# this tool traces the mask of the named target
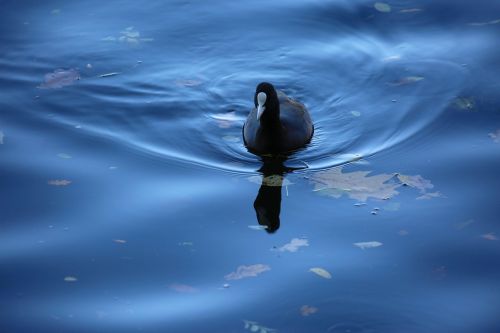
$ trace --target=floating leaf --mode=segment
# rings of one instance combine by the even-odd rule
[[[433,192],[429,193],[425,193],[422,195],[416,198],[418,200],[428,200],[439,197],[443,197],[443,195],[439,192]]]
[[[250,182],[255,183],[260,185],[271,186],[280,186],[278,187],[292,185],[293,183],[289,181],[284,177],[280,175],[271,175],[266,177],[258,176],[251,176],[247,178]]]
[[[462,110],[475,112],[476,110],[475,102],[473,98],[469,98],[461,97],[460,98],[456,98],[454,101],[454,104],[457,108]]]
[[[109,72],[111,73],[107,73],[99,75],[100,78],[102,78],[114,76],[121,74],[120,72]]]
[[[349,173],[342,173],[342,166],[328,170],[318,172],[309,179],[315,184],[314,191],[320,194],[339,198],[344,194],[355,200],[361,201],[365,201],[369,198],[380,199],[386,199],[394,196],[398,194],[396,190],[400,185],[394,182],[388,182],[395,176],[392,174],[381,174],[372,176],[368,176],[371,171],[357,171]]]
[[[1,130],[0,132],[0,144],[3,144],[4,142],[4,138],[5,136],[3,132]]]
[[[179,284],[176,283],[169,285],[169,289],[173,290],[179,293],[193,293],[198,292],[198,289],[195,288],[191,286],[183,284]]]
[[[491,233],[481,235],[481,237],[487,240],[494,241],[498,240],[498,237],[494,234],[496,233],[491,232]]]
[[[500,129],[499,129],[494,132],[488,134],[489,136],[494,142],[499,143],[500,143]],[[0,143],[2,142],[1,139],[1,131],[0,134]]]
[[[128,242],[127,241],[122,239],[113,239],[113,242],[120,244],[124,244]]]
[[[423,10],[419,8],[410,8],[408,9],[402,9],[401,8],[400,13],[413,13],[420,12]]]
[[[278,247],[278,251],[283,252],[287,251],[290,252],[297,252],[300,247],[309,246],[308,240],[303,238],[293,238],[290,242],[279,248]]]
[[[300,308],[300,312],[302,316],[308,316],[317,312],[318,310],[318,308],[312,306],[304,305]]]
[[[376,2],[374,5],[374,7],[377,11],[386,13],[391,12],[391,8],[389,4],[381,2]]]
[[[67,180],[63,179],[61,180],[49,180],[48,183],[49,185],[58,186],[66,186],[70,184],[71,184],[72,181]]]
[[[79,280],[75,277],[73,276],[66,276],[64,279],[65,282],[75,282]]]
[[[227,280],[236,280],[245,278],[250,277],[255,277],[258,275],[271,269],[270,266],[262,264],[257,264],[248,266],[243,265],[239,266],[236,271],[229,274],[225,276],[226,281]]]
[[[398,86],[408,85],[411,84],[424,80],[424,77],[418,76],[409,76],[401,78],[397,81],[392,83],[393,85]]]
[[[309,269],[309,271],[314,273],[321,277],[325,278],[326,279],[331,279],[332,277],[332,275],[326,270],[322,268],[316,267]]]
[[[357,111],[351,111],[351,114],[355,117],[359,117],[361,116],[361,112]]]
[[[383,245],[383,243],[376,241],[370,241],[368,242],[363,242],[353,243],[354,246],[359,247],[359,248],[364,250],[365,249],[374,248],[379,247]]]
[[[77,69],[67,69],[69,70],[61,69],[56,69],[54,72],[46,74],[44,78],[44,82],[39,85],[38,88],[45,89],[55,89],[64,87],[72,84],[76,81],[80,79],[80,75]]]

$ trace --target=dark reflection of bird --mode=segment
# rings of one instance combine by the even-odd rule
[[[281,158],[268,158],[263,159],[263,165],[259,172],[261,172],[263,179],[257,196],[254,202],[254,207],[258,222],[269,233],[273,233],[280,228],[280,218],[282,191],[282,187],[285,174],[290,171],[283,164],[284,160]]]
[[[243,134],[244,142],[249,151],[257,155],[285,153],[289,153],[305,146],[309,143],[312,137],[314,130],[310,115],[304,105],[287,97],[284,93],[278,93],[271,83],[263,82],[257,86],[254,97],[254,103],[255,107],[250,113],[243,127]]]

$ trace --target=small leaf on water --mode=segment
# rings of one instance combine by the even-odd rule
[[[250,277],[255,277],[262,273],[271,270],[270,266],[262,264],[257,264],[248,266],[243,265],[239,266],[236,271],[226,275],[225,278],[227,280],[236,280],[245,278]]]
[[[383,245],[383,243],[376,241],[370,241],[368,242],[363,242],[353,243],[354,246],[359,247],[359,248],[364,250],[365,249],[374,248],[379,247]]]
[[[459,97],[454,100],[454,104],[458,109],[468,111],[475,112],[476,110],[475,106],[475,102],[473,98],[471,98]]]
[[[119,244],[123,244],[127,243],[127,241],[122,239],[113,239],[114,242]]]
[[[107,73],[99,75],[100,78],[111,77],[111,76],[115,76],[120,74],[120,72],[109,72],[111,73]]]
[[[75,282],[79,280],[75,277],[73,276],[66,276],[64,279],[65,282]]]
[[[55,89],[64,87],[72,84],[76,81],[80,79],[80,75],[77,69],[67,69],[69,70],[61,69],[56,69],[54,72],[46,74],[44,78],[44,82],[42,82],[37,88],[44,89]]]
[[[376,2],[374,5],[374,7],[377,11],[386,13],[391,12],[391,8],[389,4],[381,2]]]
[[[300,312],[302,316],[308,316],[317,312],[318,310],[318,308],[312,306],[304,305],[300,308]]]
[[[278,247],[278,251],[283,252],[287,251],[290,252],[296,252],[298,251],[300,247],[309,246],[308,240],[303,238],[293,238],[290,242],[279,248]]]
[[[61,180],[49,180],[48,183],[49,185],[58,186],[66,186],[72,183],[72,181],[67,180],[63,179]]]
[[[325,278],[326,279],[331,279],[332,277],[332,275],[326,270],[322,268],[318,267],[314,267],[314,268],[309,269],[309,271],[314,273],[321,277]]]
[[[357,111],[351,111],[351,114],[355,117],[359,117],[361,116],[361,112]]]

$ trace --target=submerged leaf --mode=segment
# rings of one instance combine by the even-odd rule
[[[79,280],[75,277],[73,276],[66,276],[64,279],[65,282],[75,282]]]
[[[123,244],[127,243],[127,241],[122,239],[113,239],[114,242],[119,244]]]
[[[3,132],[1,130],[0,132],[0,144],[3,144],[4,142],[4,138],[5,136]]]
[[[418,76],[408,76],[402,78],[397,81],[393,82],[392,84],[396,86],[402,86],[407,85],[418,82],[424,80],[424,77]]]
[[[402,9],[401,8],[400,13],[413,13],[420,12],[423,10],[419,8],[410,8],[408,9]]]
[[[487,240],[494,241],[498,240],[498,237],[494,234],[496,233],[491,232],[491,233],[481,235],[481,237]]]
[[[287,251],[290,252],[297,252],[299,248],[305,246],[309,246],[308,240],[307,239],[299,238],[293,238],[290,242],[279,248],[278,247],[278,251],[283,252]]]
[[[49,185],[58,186],[66,186],[72,183],[71,182],[71,181],[63,179],[61,180],[49,180],[48,183]]]
[[[391,8],[389,4],[381,2],[376,2],[374,5],[374,7],[377,11],[386,13],[391,12]]]
[[[179,293],[193,293],[198,292],[198,289],[195,288],[191,286],[187,285],[174,283],[174,284],[169,285],[169,289],[170,289]]]
[[[500,143],[500,129],[499,129],[494,132],[488,134],[489,136],[494,142],[499,143]],[[1,138],[1,131],[0,133],[0,138]],[[0,139],[0,143],[1,143],[1,139]]]
[[[318,308],[312,306],[304,305],[300,308],[300,312],[302,316],[308,316],[317,312],[318,310]]]
[[[270,266],[262,264],[257,264],[248,266],[243,265],[239,266],[236,271],[226,275],[225,278],[227,280],[236,280],[245,278],[250,277],[255,277],[258,275],[271,269]]]
[[[61,69],[56,69],[54,72],[46,74],[44,78],[44,82],[42,82],[37,88],[46,89],[54,89],[61,88],[65,86],[73,84],[76,81],[80,79],[80,75],[77,69],[67,69],[69,70]]]
[[[371,241],[367,242],[363,242],[353,243],[353,245],[360,248],[361,249],[375,248],[383,245],[383,243],[376,241]]]
[[[309,269],[309,271],[314,273],[321,277],[325,278],[326,279],[331,279],[332,277],[332,275],[326,270],[322,268],[318,267],[314,267],[314,268]]]
[[[57,157],[64,159],[70,159],[73,157],[68,154],[64,153],[60,153],[56,155],[59,156]]]
[[[469,98],[461,97],[460,98],[456,98],[454,101],[454,105],[459,109],[469,111],[476,111],[476,109],[475,102],[473,98]]]

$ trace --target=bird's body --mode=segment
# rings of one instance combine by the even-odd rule
[[[243,135],[245,144],[251,152],[259,155],[270,154],[284,154],[292,152],[307,145],[311,140],[314,130],[310,115],[304,105],[291,99],[281,92],[277,93],[272,85],[268,83],[262,83],[257,86],[255,97],[255,107],[250,113],[243,127]]]

